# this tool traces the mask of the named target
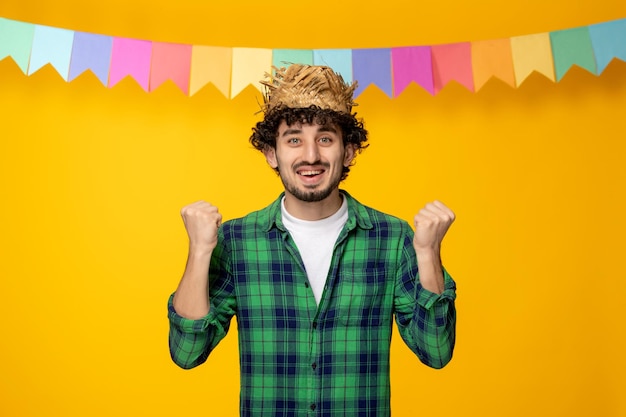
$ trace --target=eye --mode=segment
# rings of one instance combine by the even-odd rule
[[[287,140],[287,143],[292,144],[298,144],[300,141],[300,139],[296,137],[292,137]]]
[[[331,142],[333,140],[329,137],[324,136],[326,137],[321,137],[319,140],[319,142],[323,143],[327,143],[326,144]]]

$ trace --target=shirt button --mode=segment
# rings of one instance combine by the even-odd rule
[[[316,404],[311,404],[310,407],[310,408],[313,412],[316,408]]]
[[[315,329],[317,328],[317,322],[313,322],[312,326],[314,330]]]
[[[307,289],[309,287],[309,283],[308,282],[304,282],[306,283],[304,284]]]
[[[315,370],[317,366],[315,362],[312,364],[312,369]]]

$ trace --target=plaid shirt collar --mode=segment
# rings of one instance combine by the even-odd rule
[[[340,190],[341,194],[347,199],[348,207],[348,220],[346,224],[347,231],[351,231],[357,226],[363,229],[371,229],[373,225],[365,207],[344,190]],[[267,218],[263,220],[267,225],[263,228],[268,233],[274,226],[283,232],[287,231],[282,222],[281,207],[281,202],[286,192],[282,192],[280,195],[265,211]]]

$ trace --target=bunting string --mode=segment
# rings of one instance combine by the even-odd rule
[[[314,49],[310,50],[221,47],[160,42],[94,34],[0,18],[0,61],[10,57],[26,75],[31,75],[49,63],[66,82],[70,82],[87,70],[91,71],[105,87],[113,87],[126,77],[131,77],[147,92],[151,92],[167,81],[171,81],[185,94],[191,96],[211,82],[225,97],[233,98],[250,84],[261,91],[259,79],[274,66],[280,67],[290,62],[329,66],[341,74],[346,82],[359,81],[356,97],[371,84],[375,85],[391,98],[399,95],[413,82],[434,96],[449,83],[455,81],[472,92],[478,91],[493,77],[517,89],[532,72],[536,72],[557,83],[575,65],[599,76],[613,59],[626,60],[626,18],[569,29],[500,39],[462,42],[447,44],[365,49]]]

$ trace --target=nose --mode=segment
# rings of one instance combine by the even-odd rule
[[[320,155],[317,142],[314,140],[310,141],[307,141],[303,149],[303,160],[309,163],[315,163],[319,160]]]

